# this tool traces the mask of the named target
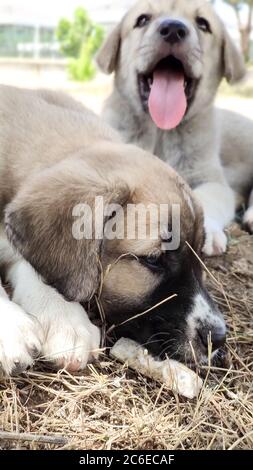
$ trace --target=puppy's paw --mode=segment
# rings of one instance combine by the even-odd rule
[[[38,323],[32,317],[28,315],[17,305],[8,299],[2,298],[0,300],[0,368],[5,375],[15,375],[20,373],[32,365],[41,352],[42,332]]]
[[[221,255],[226,252],[228,242],[226,234],[219,227],[215,222],[210,219],[206,222],[205,228],[206,230],[206,238],[203,250],[203,253],[208,256],[217,256]]]
[[[83,308],[78,303],[68,303],[63,300],[56,305],[52,304],[52,306],[48,305],[46,316],[48,321],[46,327],[47,332],[42,350],[43,359],[51,364],[54,368],[60,369],[64,368],[72,372],[76,372],[85,368],[87,364],[97,358],[99,354],[100,340],[100,332],[98,328],[92,324]],[[57,306],[59,311],[54,310]],[[43,324],[43,316],[42,318],[42,326]]]
[[[249,232],[249,233],[253,234],[253,207],[251,206],[245,213],[243,221],[243,223],[245,227]]]

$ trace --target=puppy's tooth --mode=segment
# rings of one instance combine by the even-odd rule
[[[148,84],[151,89],[153,82],[152,78],[148,78]]]

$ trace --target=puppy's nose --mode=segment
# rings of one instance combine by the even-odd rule
[[[177,20],[173,20],[168,19],[164,20],[163,20],[159,27],[159,32],[163,39],[167,42],[171,44],[173,44],[181,42],[187,37],[189,33],[189,29],[187,27],[183,22]]]
[[[220,348],[225,344],[226,338],[226,332],[225,328],[219,327],[215,328],[213,328],[209,330],[206,328],[202,328],[198,329],[198,335],[201,341],[202,345],[208,352],[208,348],[209,338],[210,338],[211,340],[212,346],[212,350],[213,352]],[[211,334],[211,338],[210,337],[210,333]]]

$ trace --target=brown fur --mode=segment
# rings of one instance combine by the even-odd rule
[[[65,96],[41,91],[35,92],[5,87],[0,88],[0,202],[5,211],[6,234],[17,249],[51,285],[55,286],[67,299],[86,302],[99,290],[101,278],[101,266],[105,273],[111,267],[105,276],[102,298],[108,307],[112,301],[120,296],[123,302],[140,303],[159,283],[159,275],[150,271],[138,261],[139,257],[161,251],[161,239],[143,241],[125,239],[109,241],[75,240],[72,235],[73,218],[72,213],[73,207],[80,203],[88,203],[94,207],[94,198],[102,195],[107,203],[117,203],[124,206],[128,203],[180,204],[182,217],[181,238],[183,250],[188,250],[184,242],[188,240],[199,253],[203,242],[203,228],[202,213],[187,185],[169,166],[146,152],[133,146],[122,144],[118,135],[92,113]],[[127,253],[132,255],[118,259]],[[193,210],[189,205],[190,200]]]

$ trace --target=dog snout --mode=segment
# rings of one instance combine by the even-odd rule
[[[223,316],[206,291],[202,290],[196,295],[192,304],[191,311],[187,320],[188,328],[187,332],[189,341],[193,343],[195,351],[206,358],[208,357],[209,347],[210,341],[211,343],[213,353],[217,351],[225,344],[226,338],[226,324]]]
[[[202,347],[205,349],[205,353],[208,353],[209,344],[211,343],[212,348],[212,352],[214,352],[219,349],[225,344],[226,340],[226,328],[221,323],[221,325],[214,327],[210,328],[204,327],[198,329],[197,331]]]
[[[189,30],[187,26],[181,21],[177,20],[165,19],[160,24],[158,30],[160,35],[166,42],[171,44],[171,45],[182,42],[189,34]]]

